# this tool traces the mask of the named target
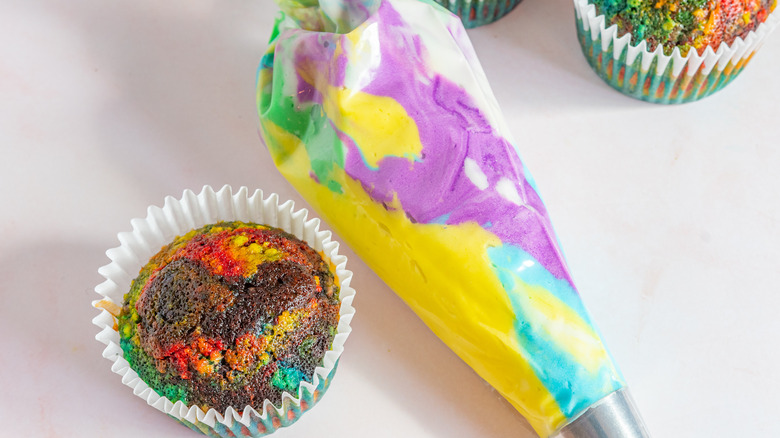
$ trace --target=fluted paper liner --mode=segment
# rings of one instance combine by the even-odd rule
[[[461,18],[465,28],[473,28],[492,23],[502,18],[520,4],[522,0],[436,0],[436,2]]]
[[[338,253],[339,242],[331,241],[331,231],[319,230],[320,220],[316,218],[308,219],[307,209],[295,210],[292,200],[279,204],[279,197],[273,193],[265,197],[260,189],[250,194],[245,186],[234,193],[229,185],[215,192],[210,186],[204,186],[199,195],[187,189],[180,200],[167,196],[163,207],[149,206],[146,218],[131,220],[133,231],[117,234],[121,245],[105,252],[112,261],[98,270],[107,279],[94,290],[104,298],[91,303],[102,311],[92,322],[102,330],[95,338],[106,346],[102,356],[112,361],[112,371],[122,376],[122,383],[132,388],[134,394],[144,399],[147,403],[193,429],[213,437],[261,436],[294,422],[304,412],[313,406],[327,388],[334,373],[346,339],[351,331],[350,323],[354,313],[352,303],[355,291],[349,286],[353,273],[346,269],[346,257]],[[241,413],[229,406],[224,412],[217,412],[214,408],[205,413],[199,406],[188,406],[181,401],[173,402],[157,393],[138,377],[124,357],[116,327],[116,317],[134,278],[151,257],[176,237],[194,229],[216,222],[233,220],[258,223],[280,228],[303,240],[320,253],[336,267],[335,272],[340,289],[340,315],[336,333],[329,351],[325,353],[322,365],[316,368],[311,383],[301,382],[297,394],[283,393],[280,405],[275,407],[268,399],[260,406],[247,406]]]
[[[631,33],[619,37],[617,25],[606,26],[606,17],[597,13],[595,5],[586,0],[574,0],[578,36],[584,55],[595,72],[612,87],[625,94],[646,101],[669,104],[691,102],[707,96],[723,88],[740,73],[780,20],[777,13],[771,13],[766,20],[744,38],[738,37],[731,44],[721,43],[716,51],[708,46],[701,55],[694,49],[689,50],[686,56],[682,56],[679,48],[675,47],[670,55],[665,54],[660,44],[653,52],[648,50],[645,40],[635,45],[631,44]]]

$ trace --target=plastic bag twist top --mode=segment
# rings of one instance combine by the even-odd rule
[[[370,15],[374,13],[380,4],[380,0],[276,0],[281,10],[294,21],[297,28],[310,31],[336,33],[344,34],[354,30],[357,26],[366,21]]]

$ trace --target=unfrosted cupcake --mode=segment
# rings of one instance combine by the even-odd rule
[[[217,192],[206,187],[199,196],[187,191],[181,200],[167,199],[164,208],[150,207],[146,220],[133,220],[134,232],[120,234],[121,247],[107,252],[114,262],[100,269],[107,280],[95,289],[106,298],[93,304],[105,310],[94,322],[104,330],[96,337],[107,345],[104,356],[115,362],[112,369],[147,402],[193,429],[214,437],[262,436],[291,423],[317,402],[330,383],[346,338],[353,311],[351,302],[354,292],[349,286],[351,273],[343,268],[346,260],[336,253],[337,245],[329,240],[329,233],[317,231],[318,219],[306,221],[306,211],[293,211],[291,202],[279,206],[275,195],[263,200],[259,191],[249,198],[244,187],[234,196],[228,186]],[[141,271],[132,282],[127,273]],[[269,222],[284,229],[253,222]]]
[[[587,60],[597,73],[611,86],[628,95],[644,100],[661,103],[682,103],[700,99],[724,87],[739,74],[777,22],[777,17],[773,13],[777,0],[574,0],[579,40]]]
[[[311,383],[314,371],[331,345],[338,321],[339,301],[333,274],[321,256],[304,242],[279,229],[251,223],[221,222],[197,229],[178,237],[153,257],[141,271],[126,296],[118,324],[124,355],[133,369],[153,390],[173,401],[223,411],[229,407],[239,410],[267,400],[279,405],[283,391],[295,394],[302,380]]]
[[[329,32],[348,33],[364,21],[375,12],[383,0],[275,0],[281,9],[289,16],[293,17],[305,28],[311,30],[318,29]],[[442,6],[459,17],[466,28],[472,28],[491,23],[501,18],[507,14],[519,4],[522,0],[418,0],[424,3],[435,4]],[[418,14],[426,13],[418,10]]]
[[[522,0],[434,0],[438,3],[460,17],[463,23],[466,28],[473,28],[494,22],[506,15],[518,5]]]

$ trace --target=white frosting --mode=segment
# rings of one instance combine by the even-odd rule
[[[502,197],[511,202],[515,204],[520,206],[525,204],[522,199],[515,185],[512,181],[505,177],[502,177],[498,182],[496,186],[496,190]]]
[[[466,158],[464,161],[464,172],[468,178],[475,186],[481,190],[487,189],[489,185],[487,177],[482,171],[476,161],[470,158]]]

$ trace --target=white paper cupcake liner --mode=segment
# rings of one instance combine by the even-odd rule
[[[331,231],[319,230],[320,220],[316,218],[307,219],[308,213],[305,209],[295,210],[292,200],[280,204],[276,193],[265,198],[259,189],[250,195],[247,187],[241,187],[235,194],[228,185],[216,192],[209,186],[205,186],[198,195],[187,189],[180,200],[167,196],[163,207],[149,206],[146,218],[131,220],[132,231],[117,234],[121,245],[105,252],[112,261],[98,270],[107,279],[94,289],[104,299],[93,301],[93,306],[103,310],[92,322],[102,330],[95,338],[106,346],[102,356],[112,361],[112,371],[122,376],[122,382],[150,405],[172,417],[188,427],[212,437],[263,436],[294,422],[317,402],[330,383],[334,374],[346,340],[351,331],[350,324],[355,311],[352,305],[355,291],[349,286],[353,273],[346,269],[347,258],[338,253],[339,242],[331,241]],[[260,406],[247,406],[241,413],[230,407],[221,413],[211,408],[207,413],[197,406],[188,406],[181,401],[173,402],[157,393],[141,380],[125,359],[121,348],[116,318],[133,279],[153,255],[176,237],[194,229],[216,222],[234,220],[264,224],[283,229],[306,242],[334,265],[340,288],[340,315],[336,333],[329,351],[325,353],[322,366],[316,368],[311,383],[302,381],[297,394],[283,393],[280,405],[275,407],[268,399]]]
[[[584,55],[595,72],[612,87],[632,97],[658,103],[683,103],[698,100],[723,88],[737,76],[780,21],[780,16],[773,12],[755,31],[751,31],[744,39],[737,37],[730,46],[722,42],[716,51],[708,46],[701,55],[695,50],[689,50],[686,56],[681,55],[679,48],[674,48],[671,55],[665,54],[660,46],[653,51],[648,51],[645,40],[636,45],[631,44],[631,33],[619,37],[617,25],[606,26],[606,16],[597,14],[596,7],[587,0],[573,0],[576,16],[578,35]]]

